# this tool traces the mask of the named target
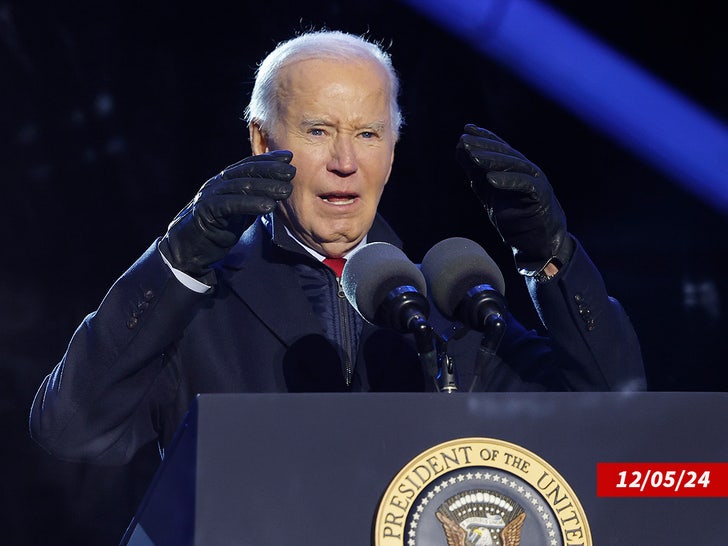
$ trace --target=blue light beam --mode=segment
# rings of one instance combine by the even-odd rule
[[[472,45],[476,49],[502,64],[567,109],[618,142],[668,177],[723,213],[728,213],[728,128],[703,109],[583,30],[553,9],[535,0],[403,0]]]

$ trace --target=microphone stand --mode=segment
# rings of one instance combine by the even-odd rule
[[[468,392],[472,392],[485,376],[502,361],[496,352],[505,332],[506,327],[506,323],[500,313],[490,313],[484,321],[485,330],[480,345],[476,354],[476,361],[474,369],[474,377]]]
[[[447,339],[438,336],[437,341],[437,362],[439,370],[438,381],[438,392],[452,393],[458,391],[458,385],[454,359],[447,354]]]
[[[437,363],[438,373],[436,381],[436,389],[438,392],[453,393],[459,390],[457,373],[455,366],[455,360],[447,354],[447,345],[450,340],[455,339],[459,339],[467,334],[467,330],[461,323],[452,323],[446,332],[436,336]]]

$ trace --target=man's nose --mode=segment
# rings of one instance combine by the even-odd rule
[[[354,144],[348,136],[338,135],[332,143],[331,150],[331,158],[327,166],[328,170],[332,172],[336,172],[343,175],[347,175],[355,173],[358,168],[356,157],[356,153]]]

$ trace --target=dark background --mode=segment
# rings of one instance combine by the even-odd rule
[[[464,123],[471,121],[497,132],[545,170],[567,213],[570,230],[580,239],[603,274],[611,293],[625,305],[640,336],[651,390],[726,390],[725,250],[726,217],[523,83],[504,67],[474,52],[468,45],[397,1],[192,3],[184,8],[172,1],[0,2],[0,132],[2,263],[0,269],[0,481],[0,545],[117,544],[158,462],[152,448],[125,468],[102,468],[56,461],[27,437],[27,414],[36,388],[61,356],[78,322],[96,307],[113,281],[136,259],[209,176],[250,153],[242,119],[256,63],[280,41],[303,29],[325,26],[369,35],[388,44],[403,81],[401,104],[407,121],[381,210],[405,240],[407,254],[417,262],[431,245],[448,236],[464,236],[479,241],[504,268],[509,303],[526,322],[538,327],[521,279],[514,273],[510,254],[498,240],[454,161],[454,146]],[[717,2],[705,0],[655,2],[554,0],[550,3],[724,121],[728,116],[727,38]]]

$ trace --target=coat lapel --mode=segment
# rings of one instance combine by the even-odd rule
[[[223,280],[242,301],[287,347],[298,339],[309,334],[323,335],[323,329],[309,302],[301,288],[294,269],[291,265],[293,260],[299,262],[303,259],[315,260],[301,249],[301,254],[296,250],[294,254],[278,247],[272,242],[270,234],[259,218],[243,236],[243,243],[236,246],[229,254],[223,264]]]

